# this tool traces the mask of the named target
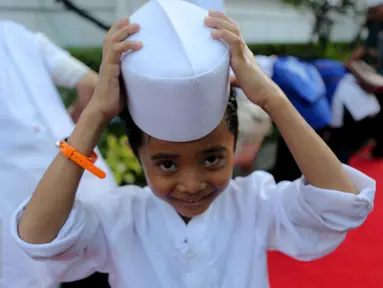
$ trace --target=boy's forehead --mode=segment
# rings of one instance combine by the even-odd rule
[[[170,152],[183,149],[200,149],[202,150],[219,145],[225,145],[225,143],[231,143],[234,137],[228,129],[226,124],[222,121],[219,126],[206,136],[200,139],[194,141],[184,142],[173,142],[161,140],[156,138],[152,137],[145,133],[144,137],[146,145],[149,151],[155,153],[164,150],[169,150],[166,152]]]

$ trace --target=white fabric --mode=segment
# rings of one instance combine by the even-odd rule
[[[86,65],[75,58],[71,56],[69,52],[58,47],[47,38],[44,34],[40,33],[36,33],[30,32],[35,41],[45,65],[48,69],[50,73],[54,83],[58,86],[65,88],[74,88],[81,79],[90,69]]]
[[[27,198],[31,196],[36,186],[46,170],[58,152],[55,142],[60,138],[69,136],[74,126],[52,81],[53,77],[60,78],[60,75],[67,75],[67,84],[71,82],[85,71],[80,65],[71,66],[72,61],[66,52],[46,40],[41,41],[41,35],[32,33],[16,23],[8,21],[0,21],[0,61],[1,65],[0,76],[0,181],[0,198],[1,240],[1,262],[2,274],[0,278],[0,288],[49,288],[58,283],[54,279],[48,276],[44,265],[28,258],[12,239],[10,234],[9,225],[3,224],[9,222],[13,211]],[[116,187],[112,174],[101,157],[96,164],[108,173],[108,178],[102,181],[86,172],[79,188],[79,197],[91,197],[91,194],[100,192],[104,193]],[[63,65],[66,56],[68,65]],[[73,70],[73,74],[67,72]],[[60,71],[65,66],[64,71]],[[76,78],[71,79],[71,75]]]
[[[229,95],[229,66],[230,58],[228,45],[213,39],[211,35],[211,30],[204,25],[204,19],[207,14],[206,10],[186,2],[178,0],[151,0],[130,17],[132,22],[139,23],[141,27],[140,31],[128,38],[141,41],[144,46],[140,51],[125,54],[122,58],[122,72],[126,83],[128,98],[128,106],[134,122],[146,133],[156,138],[169,141],[179,142],[190,141],[202,138],[214,130],[223,118]]]
[[[212,288],[254,287],[268,288],[266,250],[279,250],[297,259],[310,260],[321,257],[333,251],[345,238],[346,232],[362,224],[373,207],[373,202],[376,184],[374,180],[348,166],[344,166],[346,173],[360,192],[358,195],[329,190],[319,189],[306,184],[304,179],[276,184],[272,176],[264,172],[255,172],[248,177],[232,180],[227,188],[212,204],[206,212],[194,218],[186,225],[173,208],[152,194],[148,187],[125,186],[98,200],[85,202],[77,201],[68,219],[55,240],[51,243],[36,245],[25,243],[17,234],[17,224],[27,203],[22,204],[12,219],[11,226],[12,233],[18,243],[27,254],[48,264],[52,274],[60,280],[76,280],[96,270],[109,273],[111,287],[116,288],[138,287],[143,288],[193,288],[197,287]]]
[[[331,127],[338,128],[343,126],[344,108],[348,110],[355,121],[359,121],[367,117],[376,115],[380,112],[381,108],[379,103],[375,96],[376,95],[369,94],[364,90],[360,86],[354,76],[350,74],[348,74],[341,80],[335,92],[333,97],[332,110],[332,118]]]

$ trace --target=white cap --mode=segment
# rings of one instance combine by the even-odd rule
[[[200,139],[212,132],[219,124],[223,118],[229,97],[229,75],[230,55],[228,45],[211,37],[211,29],[204,26],[204,19],[208,14],[207,10],[186,2],[178,0],[151,0],[141,8],[130,18],[133,23],[138,23],[141,28],[139,32],[129,37],[130,40],[140,41],[144,44],[141,50],[123,55],[122,60],[122,72],[128,95],[128,107],[134,122],[143,131],[153,137],[163,140],[175,142],[185,142]]]
[[[367,0],[367,7],[370,8],[375,7],[381,4],[383,4],[383,0]]]

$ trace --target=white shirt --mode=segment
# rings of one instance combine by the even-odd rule
[[[305,184],[304,179],[276,184],[271,175],[263,172],[255,172],[248,177],[232,180],[226,189],[203,214],[193,218],[187,226],[172,207],[152,194],[150,188],[141,188],[134,186],[121,187],[110,194],[102,196],[102,200],[76,202],[69,217],[56,238],[51,243],[36,245],[29,244],[20,239],[17,232],[17,225],[26,203],[17,210],[11,222],[12,233],[19,245],[28,255],[48,264],[52,274],[60,280],[74,280],[88,275],[96,270],[109,273],[112,288],[197,288],[269,287],[267,271],[266,250],[279,250],[297,259],[310,260],[321,257],[333,251],[345,238],[346,232],[362,224],[372,209],[375,190],[375,181],[353,168],[344,166],[346,172],[360,193],[358,195],[316,188]]]
[[[335,128],[339,128],[343,126],[344,111],[346,107],[355,121],[359,121],[365,118],[374,116],[380,112],[381,108],[379,103],[375,95],[370,94],[360,87],[360,85],[352,74],[348,74],[341,80],[336,89],[334,93],[332,107],[332,118],[331,127]]]
[[[9,225],[3,224],[10,221],[11,216],[15,209],[26,199],[31,196],[36,186],[58,152],[55,143],[58,139],[69,136],[74,127],[54,84],[66,87],[74,87],[78,82],[90,69],[68,54],[69,53],[52,43],[43,34],[30,32],[22,26],[10,21],[0,21],[0,61],[1,65],[0,76],[0,193],[0,252],[1,261],[0,282],[0,288],[46,288],[59,285],[54,279],[48,276],[44,265],[33,260],[26,256],[13,240],[10,234]],[[110,171],[101,156],[96,164],[109,174],[106,180],[100,180],[89,173],[85,173],[80,185],[78,197],[92,197],[88,194],[99,192],[105,193],[117,186]]]

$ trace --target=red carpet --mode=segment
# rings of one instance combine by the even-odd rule
[[[358,229],[349,233],[343,244],[333,253],[319,260],[311,262],[299,262],[292,259],[279,253],[269,253],[269,264],[270,282],[271,288],[383,288],[383,194],[383,161],[373,161],[356,158],[352,160],[351,165],[365,173],[377,181],[377,189],[374,209],[365,223]]]

